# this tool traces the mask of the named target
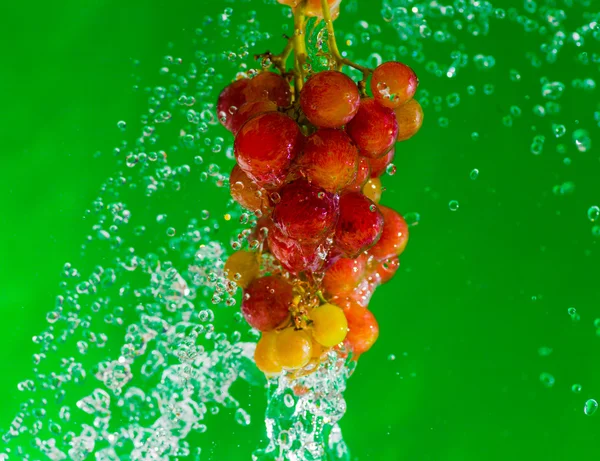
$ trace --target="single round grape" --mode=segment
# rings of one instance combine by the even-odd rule
[[[371,169],[369,159],[359,155],[358,162],[357,173],[355,179],[343,190],[348,191],[355,191],[360,192],[370,177]]]
[[[321,0],[308,0],[306,7],[306,15],[310,17],[314,17],[323,18],[323,12],[322,7]],[[339,11],[340,5],[342,0],[327,0],[330,10],[332,20],[335,20],[339,15]]]
[[[266,71],[260,73],[255,77],[250,80],[245,90],[246,98],[248,102],[263,100],[270,100],[280,107],[287,107],[291,105],[291,100],[292,94],[289,82],[282,76],[272,72]]]
[[[379,335],[379,327],[374,315],[367,308],[357,305],[353,305],[343,311],[348,321],[348,332],[345,341],[347,345],[354,353],[355,359],[363,353],[369,350],[376,341]]]
[[[335,231],[335,245],[342,250],[343,250],[347,257],[354,258],[364,251],[372,247],[378,240],[382,233],[384,222],[383,216],[375,204],[364,195],[358,192],[350,192],[343,195],[340,199],[340,214]]]
[[[277,335],[275,346],[275,350],[277,361],[283,368],[293,370],[301,368],[308,364],[311,358],[312,352],[312,343],[311,338],[307,332],[303,330],[296,330],[292,327],[285,329]]]
[[[386,172],[388,165],[390,165],[394,158],[395,154],[395,148],[392,148],[389,152],[382,156],[378,158],[372,159],[369,160],[371,168],[371,178],[379,177]]]
[[[376,101],[383,106],[393,109],[398,108],[414,97],[418,84],[418,79],[414,71],[408,66],[399,62],[392,61],[384,63],[377,67],[372,74],[371,83],[371,90]]]
[[[372,98],[366,98],[361,101],[360,107],[355,117],[346,125],[346,130],[359,149],[360,154],[371,159],[381,157],[391,149],[396,140],[398,132],[398,125],[394,111],[391,109],[380,105]]]
[[[368,252],[378,260],[381,261],[398,256],[403,252],[407,244],[409,236],[408,225],[402,216],[395,211],[385,206],[379,205],[379,209],[383,216],[384,222],[383,231],[379,240]]]
[[[275,188],[280,186],[284,180],[295,157],[301,152],[304,139],[299,127],[295,121],[286,115],[278,112],[268,112],[256,116],[247,121],[239,131],[235,139],[234,146],[235,157],[241,169],[261,186],[269,188]]]
[[[382,193],[382,189],[381,180],[378,178],[370,178],[365,185],[362,190],[364,195],[375,203],[379,203]]]
[[[259,265],[256,253],[243,250],[239,250],[230,255],[225,264],[224,269],[228,279],[235,282],[240,287],[245,288],[259,275]]]
[[[277,276],[264,276],[256,279],[250,283],[244,293],[241,309],[245,319],[252,327],[262,331],[270,331],[281,325],[289,316],[289,307],[291,306],[293,298],[293,290],[292,285],[282,278]]]
[[[306,243],[302,243],[283,235],[281,231],[276,227],[272,226],[268,234],[267,241],[271,253],[281,264],[286,270],[292,273],[297,273],[306,271],[315,272],[321,269],[325,261],[327,253],[328,245],[324,242]]]
[[[217,105],[217,115],[220,122],[224,127],[231,131],[231,125],[233,116],[246,101],[245,91],[248,85],[249,79],[241,79],[235,81],[224,88],[219,95]]]
[[[343,311],[339,306],[327,303],[315,308],[310,312],[309,316],[312,321],[312,334],[314,339],[323,346],[328,347],[332,347],[338,344],[344,340],[348,331],[348,324]]]
[[[277,106],[273,101],[265,100],[258,100],[260,101],[245,102],[233,116],[231,123],[231,130],[234,135],[236,135],[244,124],[247,121],[251,118],[262,113],[269,112],[273,112],[277,110]]]
[[[374,274],[377,281],[381,284],[388,282],[395,275],[400,265],[399,257],[395,256],[377,263],[374,268]]]
[[[356,115],[360,105],[360,96],[356,84],[346,75],[337,71],[324,71],[315,74],[309,78],[300,93],[300,106],[308,119],[314,126],[325,128],[337,128],[346,124]]]
[[[246,173],[236,164],[232,170],[230,177],[230,192],[233,199],[244,208],[250,211],[265,210],[268,208],[268,197],[265,191],[260,191],[256,183],[250,179]]]
[[[333,296],[342,296],[350,292],[356,288],[364,276],[366,269],[366,259],[365,254],[353,259],[349,258],[340,258],[326,269],[322,282],[322,286],[326,294]]]
[[[298,165],[307,180],[329,192],[335,193],[349,184],[356,178],[358,163],[358,152],[351,140],[344,131],[333,129],[320,129],[307,138],[304,148],[304,152],[299,159]]]
[[[413,99],[402,106],[396,109],[395,113],[399,128],[398,132],[397,141],[403,141],[408,139],[415,135],[420,129],[423,122],[424,114],[420,104],[417,100]]]
[[[273,331],[271,332],[266,332],[262,333],[261,337],[256,346],[254,357],[257,367],[268,376],[279,374],[282,370],[282,366],[278,363],[275,351],[277,336],[277,332]]]
[[[273,212],[273,222],[286,237],[305,243],[320,241],[334,226],[337,221],[339,211],[338,206],[339,200],[337,196],[327,192],[303,179],[299,179],[288,184],[281,189],[279,202],[275,206]]]

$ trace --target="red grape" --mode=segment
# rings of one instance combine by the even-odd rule
[[[369,253],[374,256],[377,260],[381,261],[398,256],[403,252],[407,244],[409,236],[408,225],[402,216],[395,211],[385,206],[379,205],[379,209],[383,216],[384,222],[383,231],[379,240],[370,250]]]
[[[281,232],[276,226],[272,226],[269,231],[267,239],[270,251],[286,270],[292,273],[297,273],[305,271],[309,271],[313,272],[317,271],[323,266],[327,253],[328,246],[325,242],[303,243],[285,236]]]
[[[393,145],[396,140],[398,132],[398,125],[394,111],[392,109],[379,105],[373,98],[366,98],[361,101],[360,107],[355,117],[346,125],[346,130],[359,149],[361,155],[370,158],[382,157]]]
[[[217,104],[217,111],[218,119],[224,127],[231,131],[231,125],[233,116],[237,111],[246,101],[245,91],[249,81],[248,79],[241,79],[235,81],[224,88],[220,93]]]
[[[359,355],[369,350],[378,338],[379,332],[379,326],[374,316],[367,308],[355,305],[353,305],[344,310],[348,324],[348,332],[345,341],[348,346],[352,349],[355,355],[354,358],[358,358]]]
[[[236,135],[245,122],[254,116],[266,112],[272,112],[277,110],[277,106],[274,102],[267,100],[258,100],[260,101],[247,102],[241,106],[233,116],[231,123],[231,130],[234,135]]]
[[[382,214],[374,203],[361,193],[357,192],[350,192],[343,195],[340,199],[340,216],[335,231],[335,245],[346,253],[347,257],[354,258],[364,251],[373,246],[379,238],[382,232],[384,221]]]
[[[264,100],[268,100],[273,101],[278,107],[288,107],[291,103],[291,89],[290,85],[286,79],[280,75],[266,70],[250,80],[245,91],[246,97],[249,102]]]
[[[241,308],[242,313],[247,322],[253,327],[261,331],[270,331],[281,325],[289,315],[289,309],[293,300],[293,288],[291,284],[282,278],[277,276],[268,276],[259,278],[251,282],[244,292],[243,300]]]
[[[338,217],[338,197],[310,184],[304,178],[288,184],[281,189],[279,202],[275,206],[273,212],[273,221],[286,237],[305,243],[320,241],[334,226]]]
[[[399,127],[397,141],[403,141],[409,139],[419,131],[422,125],[424,116],[423,111],[418,101],[413,99],[402,106],[395,110],[396,117]]]
[[[244,208],[250,211],[254,211],[266,209],[268,206],[268,198],[265,191],[261,192],[255,182],[252,181],[240,167],[236,164],[233,168],[230,177],[230,192],[233,199]]]
[[[330,192],[335,193],[346,186],[355,179],[358,165],[358,151],[346,133],[340,130],[332,129],[320,129],[307,139],[304,149],[304,153],[299,159],[298,165],[303,173],[310,182]]]
[[[394,61],[383,63],[374,70],[371,81],[371,90],[376,101],[380,104],[389,108],[396,109],[414,97],[418,84],[418,78],[412,69],[404,64]]]
[[[247,121],[239,131],[235,139],[234,148],[236,159],[241,169],[263,187],[279,187],[285,178],[291,163],[301,150],[303,142],[303,136],[297,123],[287,115],[277,112],[268,112],[256,116]]]
[[[357,113],[360,103],[360,96],[356,84],[345,74],[335,71],[325,71],[314,74],[308,79],[300,94],[300,105],[305,115],[312,124],[318,127],[333,128],[341,127],[350,121]]]
[[[362,279],[365,273],[367,256],[362,255],[354,259],[346,258],[340,258],[326,270],[322,283],[323,288],[328,295],[335,296],[342,296],[355,289]]]
[[[373,159],[370,159],[371,173],[371,178],[375,178],[381,176],[386,170],[389,164],[393,161],[395,154],[395,148],[392,148],[389,152],[381,157]]]
[[[357,173],[355,179],[344,189],[347,191],[356,191],[360,192],[368,180],[370,176],[371,172],[371,168],[368,159],[360,155],[358,159],[358,164]]]

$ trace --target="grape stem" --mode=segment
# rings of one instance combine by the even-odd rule
[[[255,59],[267,59],[278,69],[282,76],[288,75],[287,68],[287,61],[294,47],[294,43],[293,38],[283,35],[287,40],[287,44],[281,53],[273,55],[268,49],[265,53],[255,55]]]
[[[306,16],[305,12],[307,0],[302,0],[300,4],[294,9],[294,33],[293,37],[294,63],[295,90],[296,100],[298,100],[300,92],[304,83],[304,67],[308,56],[307,51],[305,37]]]
[[[344,65],[351,67],[363,73],[363,78],[358,85],[363,96],[366,96],[366,83],[369,76],[373,71],[372,69],[358,64],[342,56],[339,50],[335,36],[335,32],[328,2],[327,0],[321,0],[321,4],[323,16],[328,34],[327,41],[328,39],[329,50],[336,63],[336,70],[340,71]]]

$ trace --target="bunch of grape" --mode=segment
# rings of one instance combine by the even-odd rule
[[[355,358],[368,350],[378,338],[379,330],[375,317],[367,307],[375,288],[391,279],[399,266],[399,256],[405,249],[409,236],[407,223],[399,213],[379,203],[382,193],[381,176],[394,159],[394,142],[407,140],[419,130],[423,119],[422,108],[413,97],[418,85],[417,77],[411,68],[399,62],[385,62],[372,72],[370,86],[372,98],[344,73],[334,70],[312,73],[302,85],[301,91],[290,83],[293,74],[264,71],[249,79],[238,79],[220,93],[217,109],[221,123],[235,135],[234,149],[236,162],[229,179],[232,199],[259,217],[252,237],[260,243],[256,251],[241,250],[230,256],[225,266],[227,276],[244,289],[241,310],[247,322],[262,333],[255,355],[257,366],[269,376],[289,369],[300,373],[315,369],[324,353],[333,348],[351,352]]]

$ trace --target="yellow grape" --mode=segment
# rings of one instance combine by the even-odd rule
[[[257,277],[259,272],[259,264],[255,253],[243,250],[239,250],[232,254],[227,260],[224,266],[228,279],[234,281],[239,286],[243,288],[247,287],[251,281]]]
[[[284,368],[293,370],[301,368],[308,364],[311,358],[312,352],[312,342],[310,337],[306,331],[302,330],[295,330],[292,326],[278,334],[275,346],[275,353],[276,359],[280,365]]]
[[[254,357],[257,367],[264,373],[268,375],[272,375],[280,373],[282,369],[275,356],[275,346],[277,338],[277,332],[264,332],[257,344],[255,351]]]
[[[370,178],[367,182],[363,187],[362,191],[364,195],[375,203],[379,203],[382,193],[382,187],[381,182],[379,178]]]
[[[348,330],[348,326],[346,318],[341,308],[332,304],[328,303],[311,310],[310,317],[312,321],[312,331],[314,339],[323,346],[327,347],[331,347],[341,342],[345,339]]]

